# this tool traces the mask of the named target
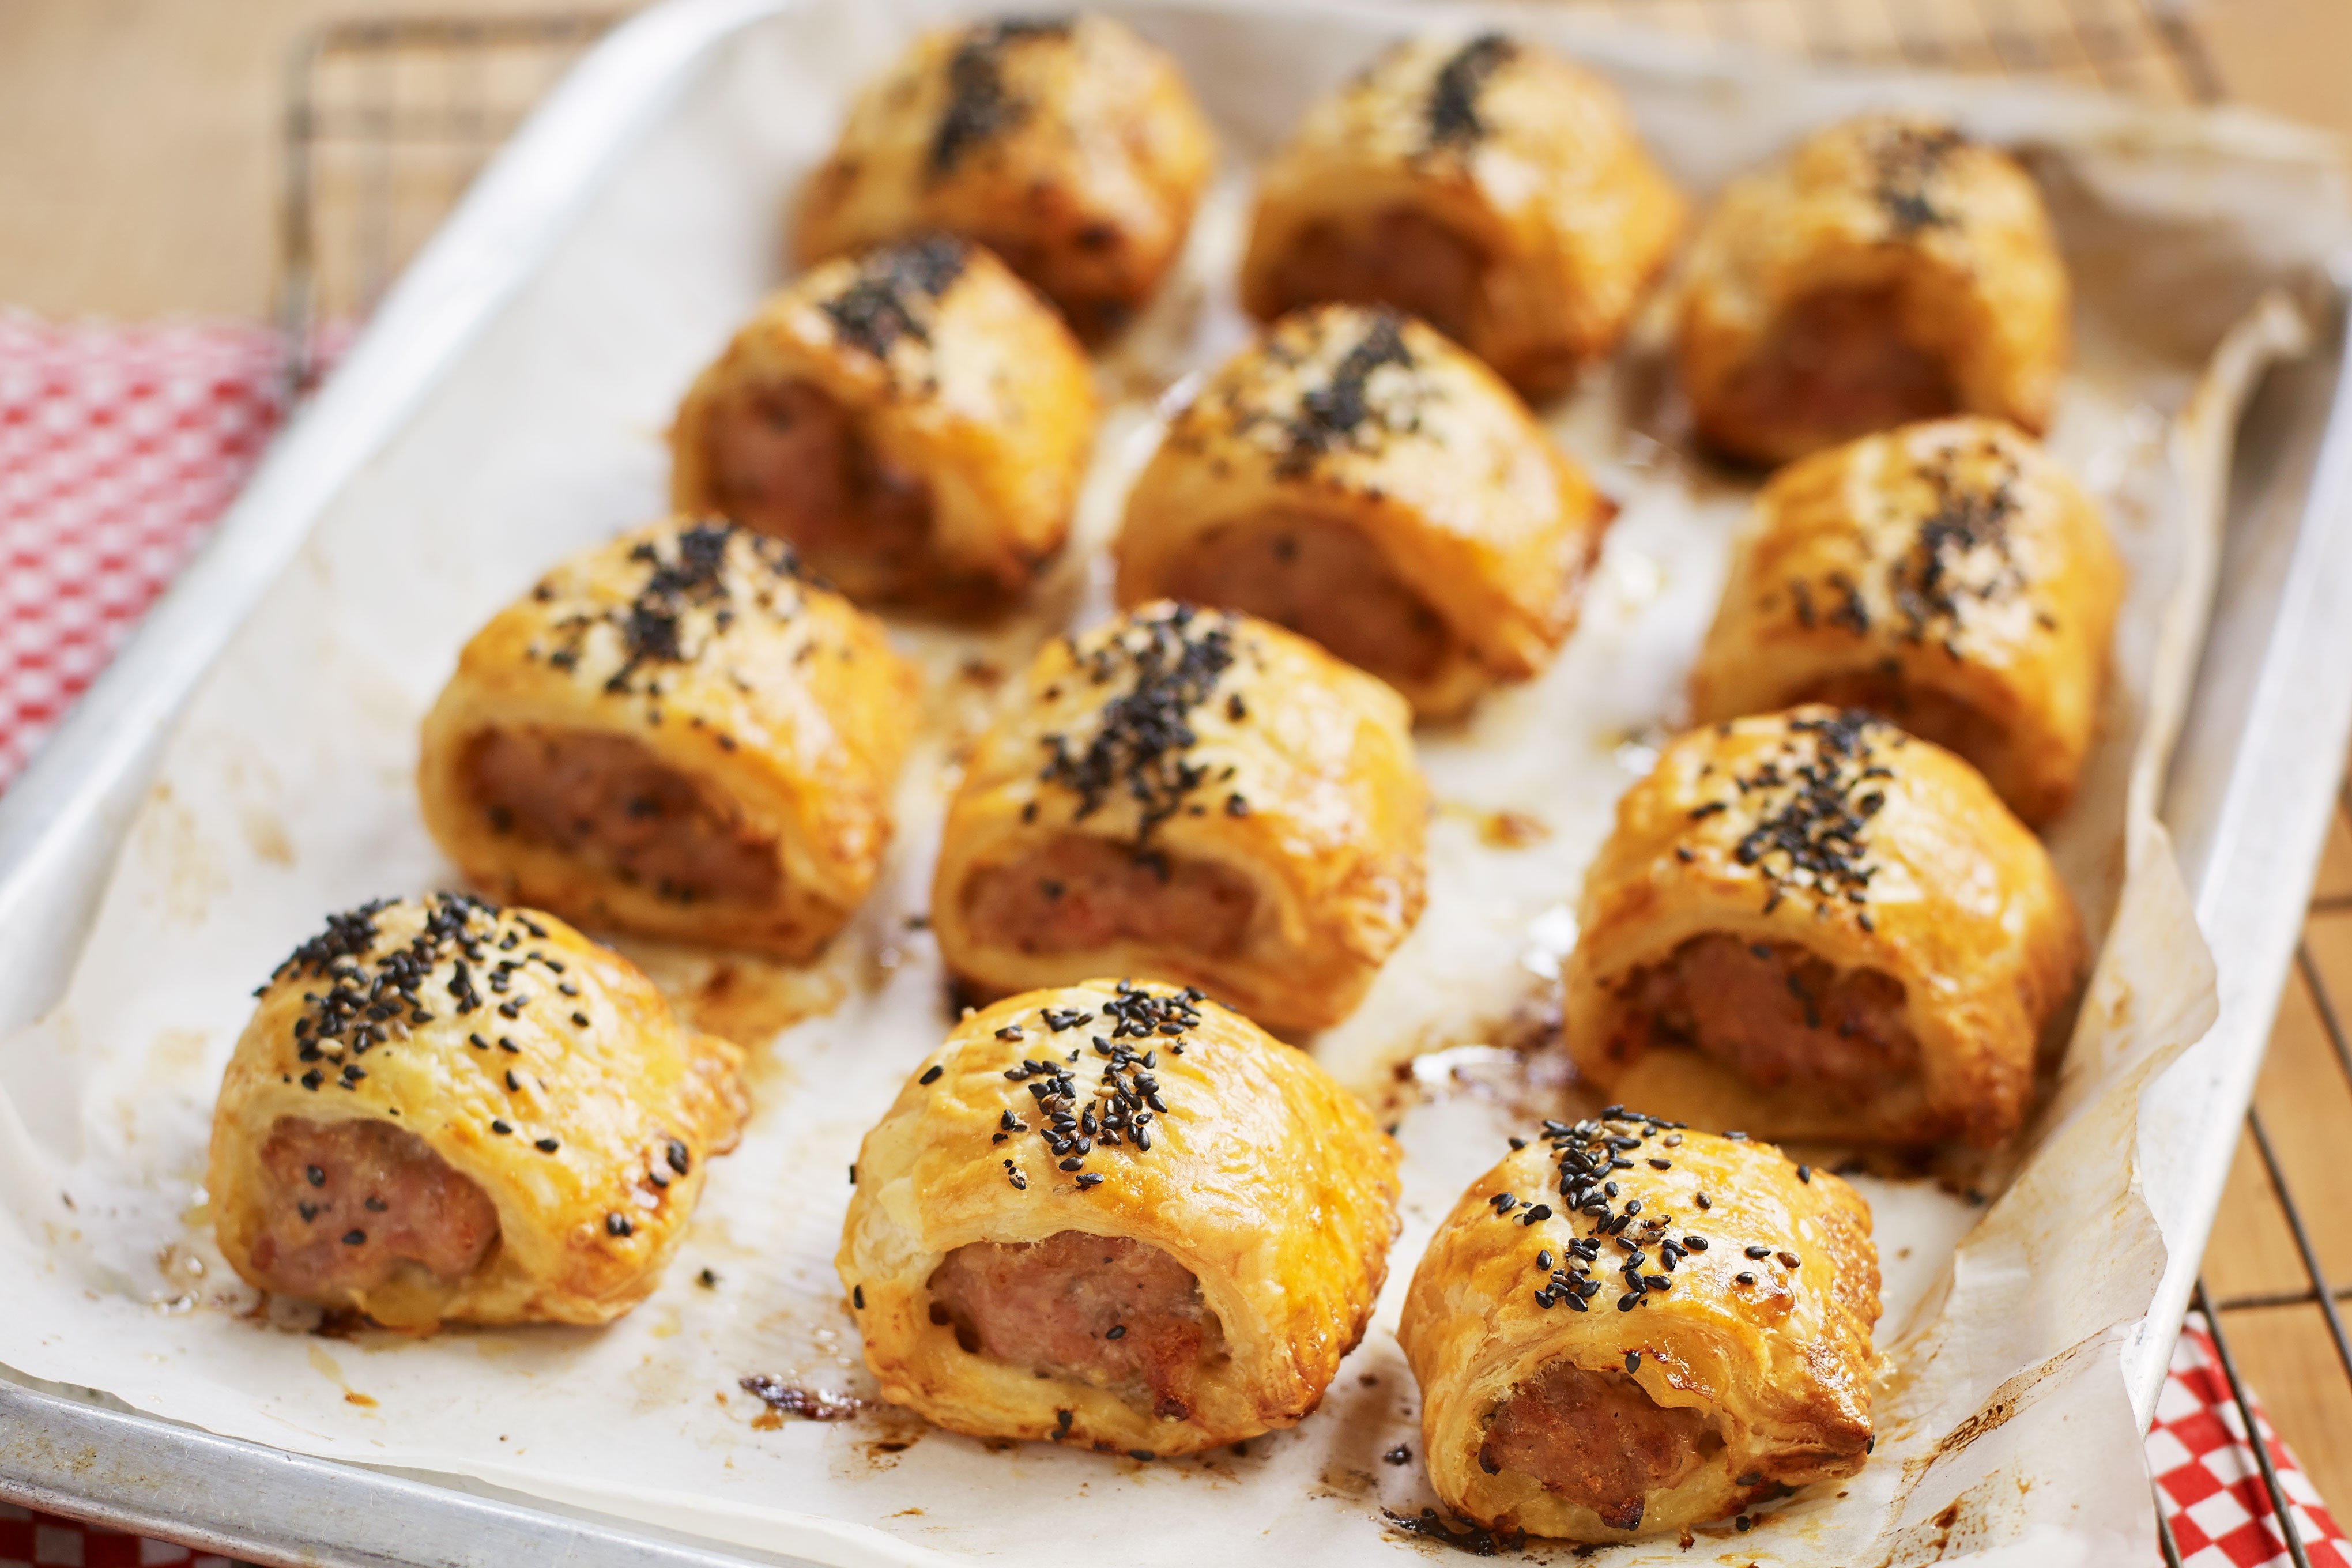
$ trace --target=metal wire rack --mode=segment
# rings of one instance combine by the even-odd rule
[[[279,307],[299,389],[307,389],[340,331],[362,320],[509,132],[575,57],[619,18],[616,11],[572,11],[527,15],[392,18],[337,22],[305,41],[290,62]],[[2296,968],[2196,1296],[2246,1430],[2253,1429],[2249,1381],[2263,1384],[2275,1427],[2298,1451],[2322,1493],[2352,1498],[2352,1347],[2339,1303],[2351,1300],[2352,1231],[2352,1169],[2337,1152],[2352,1122],[2352,1042],[2338,995],[2352,998],[2352,792],[2342,796]],[[2053,78],[2171,102],[2216,100],[2226,93],[2183,0],[1557,0],[1620,24],[1827,61]],[[2255,1445],[2282,1548],[2299,1568],[2309,1568],[2278,1476],[2260,1444]],[[2168,1563],[2181,1559],[2158,1508],[2161,1543]]]

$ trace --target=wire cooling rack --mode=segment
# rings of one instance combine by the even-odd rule
[[[492,153],[575,57],[619,18],[619,11],[534,14],[341,21],[307,38],[290,64],[279,309],[299,387],[307,387],[336,331],[362,319]],[[2196,1296],[2247,1429],[2252,1429],[2249,1382],[2261,1385],[2273,1426],[2294,1448],[2324,1497],[2352,1498],[2352,1348],[2339,1303],[2352,1301],[2352,1163],[2341,1158],[2352,1123],[2352,797],[2342,795],[2297,962]],[[1557,0],[1616,23],[1826,61],[2058,79],[2141,97],[2187,102],[2221,100],[2226,88],[2181,0]],[[2278,1479],[2256,1445],[2276,1523],[2296,1568],[2309,1568]],[[2177,1567],[2181,1558],[2158,1510],[2164,1556]]]

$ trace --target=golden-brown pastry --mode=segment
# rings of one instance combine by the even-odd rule
[[[1294,139],[1265,169],[1240,286],[1244,307],[1265,320],[1306,304],[1331,300],[1389,304],[1417,316],[1479,356],[1531,398],[1549,395],[1613,348],[1685,222],[1687,204],[1646,155],[1619,94],[1597,77],[1534,45],[1488,33],[1470,39],[1426,38],[1399,46],[1311,109]]]
[[[1999,419],[1968,416],[1906,426],[1815,455],[1778,472],[1763,489],[1736,545],[1723,599],[1691,679],[1694,720],[1702,723],[1813,701],[1867,708],[1968,759],[2029,826],[2054,819],[2072,800],[2093,736],[2124,572],[2094,503],[2036,443]]]
[[[1247,617],[1161,603],[1129,614],[1078,638],[1050,643],[1032,667],[1021,701],[979,742],[948,812],[934,882],[931,919],[945,964],[979,994],[993,997],[1105,973],[1150,973],[1201,986],[1268,1028],[1300,1033],[1344,1019],[1423,910],[1428,793],[1413,762],[1405,706],[1389,689],[1283,631]]]
[[[821,265],[772,298],[688,392],[673,428],[672,509],[683,515],[719,514],[794,543],[806,563],[859,603],[898,601],[982,605],[1019,595],[1063,544],[1094,436],[1097,410],[1085,354],[1058,318],[986,250],[937,234]]]
[[[891,835],[890,793],[913,729],[920,679],[889,647],[879,625],[839,595],[806,581],[789,545],[721,522],[671,521],[646,527],[566,561],[474,636],[424,725],[417,780],[425,825],[465,875],[505,899],[644,934],[803,957],[819,948],[866,897]]]
[[[1310,1059],[1195,992],[1148,982],[1097,981],[1016,996],[963,1019],[862,1142],[837,1266],[882,1394],[950,1429],[989,1437],[1042,1439],[1149,1458],[1196,1452],[1294,1425],[1313,1409],[1367,1324],[1397,1229],[1398,1151],[1360,1104]]]
[[[1676,345],[1682,381],[1702,437],[1740,458],[1776,464],[1873,431],[1959,412],[2000,416],[2038,435],[2044,429],[2070,350],[2069,283],[2048,216],[2033,181],[2012,158],[1932,121],[1874,114],[1821,131],[1776,164],[1731,183],[1703,225],[1690,261]]]
[[[1488,1528],[1598,1543],[1665,1532],[1716,1520],[1787,1489],[1855,1474],[1872,1446],[1871,1388],[1880,1279],[1867,1204],[1838,1176],[1791,1163],[1778,1149],[1612,1107],[1599,1120],[1546,1123],[1544,1138],[1512,1153],[1470,1187],[1438,1230],[1412,1278],[1398,1334],[1422,1391],[1424,1453],[1434,1490],[1448,1507]]]
[[[800,192],[792,247],[800,265],[936,229],[960,234],[986,245],[1060,308],[1081,337],[1096,341],[1126,321],[1154,292],[1178,256],[1215,160],[1213,134],[1174,61],[1120,22],[1097,15],[1055,18],[1000,18],[925,33],[855,100],[836,147]]]
[[[1483,364],[1423,325],[1387,309],[1328,304],[1290,314],[1218,371],[1171,422],[1160,448],[1135,484],[1116,547],[1118,598],[1126,605],[1163,596],[1243,610],[1296,630],[1401,690],[1424,719],[1458,715],[1489,687],[1540,671],[1572,628],[1585,582],[1613,510],[1572,461],[1550,444],[1517,396]]]
[[[1652,773],[1620,800],[1614,828],[1588,870],[1579,917],[1580,936],[1565,971],[1565,1043],[1580,1074],[1601,1092],[1641,1098],[1666,1113],[1787,1138],[1815,1137],[1911,1142],[1954,1139],[1990,1147],[2018,1130],[2031,1096],[2038,1045],[2074,993],[2086,962],[2082,923],[2044,849],[1968,763],[1863,711],[1812,706],[1696,729],[1667,745]]]
[[[442,1321],[601,1324],[622,1315],[654,1289],[696,1206],[710,1157],[732,1148],[750,1109],[739,1047],[680,1025],[652,984],[625,960],[542,912],[499,909],[465,894],[443,893],[338,913],[274,973],[232,1055],[214,1115],[207,1187],[219,1248],[242,1278],[260,1289],[363,1313],[388,1327],[427,1331]]]

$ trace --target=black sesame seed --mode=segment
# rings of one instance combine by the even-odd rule
[[[853,1306],[857,1310],[864,1310],[866,1304],[863,1296],[862,1283],[853,1288]]]
[[[1105,1335],[1106,1339],[1115,1341],[1124,1338],[1127,1332],[1125,1325],[1114,1325]]]
[[[1152,1462],[1156,1457],[1153,1451],[1140,1448],[1132,1448],[1128,1451],[1129,1457],[1142,1462]]]
[[[1628,1351],[1625,1354],[1623,1360],[1624,1370],[1629,1373],[1637,1373],[1641,1363],[1641,1352],[1637,1351]]]
[[[633,1233],[633,1225],[627,1217],[616,1212],[606,1215],[605,1226],[608,1234],[616,1237],[626,1237]]]
[[[1753,1286],[1756,1282],[1756,1275],[1749,1271],[1742,1271],[1735,1276],[1736,1283],[1744,1286]]]
[[[667,1141],[665,1151],[667,1162],[676,1173],[682,1175],[689,1173],[690,1167],[689,1151],[682,1141],[673,1139]],[[853,1164],[853,1182],[855,1168]]]
[[[513,1128],[502,1120],[494,1120],[489,1126],[494,1134],[502,1135],[511,1134]]]
[[[561,1146],[559,1141],[551,1136],[537,1140],[534,1145],[540,1152],[551,1154],[557,1152]]]
[[[306,1177],[310,1184],[315,1188],[323,1187],[326,1181],[326,1175],[322,1168],[314,1164],[306,1166]]]
[[[1081,1189],[1088,1189],[1099,1184],[1104,1178],[1099,1173],[1088,1173],[1078,1176],[1076,1185]]]
[[[345,1233],[341,1238],[343,1244],[349,1246],[358,1246],[364,1245],[367,1238],[363,1230],[352,1229]]]
[[[1759,1260],[1770,1257],[1773,1249],[1769,1247],[1761,1245],[1751,1245],[1744,1247],[1744,1254],[1748,1259]]]
[[[936,1081],[943,1075],[943,1065],[935,1064],[920,1076],[918,1083],[927,1086]]]
[[[1801,1163],[1797,1168],[1796,1173],[1797,1178],[1802,1183],[1810,1184],[1811,1177],[1811,1169],[1810,1165]]]

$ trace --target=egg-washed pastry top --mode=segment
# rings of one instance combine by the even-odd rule
[[[1360,1103],[1309,1058],[1198,993],[1146,980],[1097,980],[1021,994],[968,1016],[911,1076],[860,1149],[837,1266],[882,1394],[941,1425],[981,1436],[1042,1440],[1145,1458],[1197,1452],[1296,1424],[1312,1410],[1366,1328],[1397,1227],[1398,1150]]]
[[[891,649],[881,624],[805,573],[789,544],[714,520],[668,519],[585,551],[558,565],[474,636],[423,727],[417,784],[426,825],[449,857],[480,887],[585,923],[796,959],[813,953],[852,915],[872,888],[892,833],[891,791],[919,717],[919,676]]]
[[[690,1219],[712,1156],[732,1148],[750,1109],[740,1047],[682,1025],[647,979],[625,960],[541,911],[495,907],[462,893],[375,902],[333,916],[271,975],[230,1058],[215,1113],[206,1186],[221,1251],[251,1285],[362,1313],[387,1326],[425,1331],[443,1321],[605,1323],[649,1295]]]
[[[1620,799],[1614,827],[1589,868],[1579,911],[1580,939],[1564,969],[1564,1040],[1580,1075],[1602,1092],[1641,1097],[1664,1114],[1781,1137],[1994,1145],[2018,1131],[2032,1100],[2037,1059],[2051,1048],[2088,962],[2082,921],[2046,851],[1967,762],[1864,712],[1811,706],[1700,727],[1666,745],[1652,773]]]
[[[1431,37],[1400,44],[1312,107],[1291,142],[1265,166],[1240,287],[1244,306],[1265,320],[1327,300],[1386,304],[1413,314],[1484,360],[1528,396],[1548,396],[1615,346],[1682,228],[1687,205],[1645,153],[1621,97],[1606,81],[1538,45],[1495,32],[1468,38]]]
[[[858,603],[908,603],[986,610],[1016,602],[1063,543],[1092,444],[1097,408],[1082,349],[1049,307],[986,250],[949,236],[932,235],[821,264],[770,298],[688,392],[672,429],[672,509],[685,516],[719,513],[793,542],[807,563]]]
[[[1433,1486],[1447,1506],[1488,1529],[1601,1543],[1685,1530],[1800,1487],[1853,1475],[1874,1445],[1871,1408],[1880,1279],[1868,1206],[1846,1182],[1737,1132],[1717,1136],[1617,1105],[1574,1123],[1550,1120],[1463,1194],[1424,1252],[1406,1298],[1398,1335],[1421,1388],[1424,1450]]]
[[[2036,435],[2046,428],[2071,350],[2070,283],[2050,217],[2032,176],[2011,156],[1935,120],[1879,113],[1821,130],[1772,164],[1729,184],[1702,224],[1686,267],[1676,357],[1699,433],[1718,448],[1751,461],[1777,464],[1873,431],[1961,412],[2002,417]]]

